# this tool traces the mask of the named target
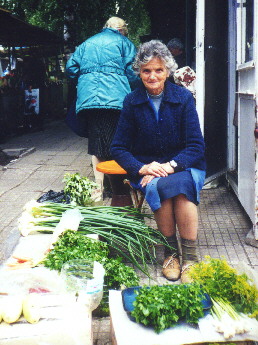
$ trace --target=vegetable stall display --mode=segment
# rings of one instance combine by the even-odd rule
[[[69,227],[53,242],[53,247],[40,263],[46,267],[60,272],[63,264],[72,259],[81,259],[100,262],[105,269],[105,290],[135,287],[139,285],[139,278],[133,268],[137,268],[150,278],[149,264],[157,264],[155,249],[155,244],[161,244],[169,247],[165,237],[158,231],[146,225],[145,219],[152,217],[130,207],[96,206],[94,193],[97,187],[92,181],[77,174],[66,174],[64,178],[65,185],[64,192],[71,200],[70,204],[63,203],[47,202],[40,203],[33,200],[26,204],[22,215],[19,220],[19,229],[23,237],[36,232],[45,233],[54,233],[64,214],[76,210],[81,216],[77,232]],[[203,296],[207,294],[212,302],[211,312],[214,329],[223,335],[225,340],[231,339],[235,335],[249,332],[249,318],[258,318],[258,289],[245,274],[240,274],[224,260],[208,258],[190,267],[189,273],[195,283],[189,284],[172,284],[172,285],[140,287],[134,303],[134,309],[131,314],[135,321],[149,327],[153,327],[157,334],[181,321],[193,324],[197,324],[204,315],[203,304]],[[93,240],[84,235],[97,234],[100,241]],[[130,263],[133,267],[127,266],[123,261]],[[103,309],[107,306],[102,304]]]
[[[19,220],[19,228],[23,237],[33,232],[43,232],[52,233],[59,222],[63,213],[67,210],[76,208],[80,211],[83,218],[79,225],[78,232],[85,234],[96,234],[112,248],[116,250],[123,258],[131,263],[148,276],[149,276],[148,267],[148,262],[152,263],[157,263],[154,245],[158,243],[169,246],[164,236],[158,231],[146,225],[143,219],[149,215],[139,213],[138,210],[128,207],[94,206],[82,207],[69,204],[55,203],[38,203],[33,200],[25,205],[25,209]]]
[[[231,338],[238,334],[242,334],[248,332],[250,328],[249,324],[250,318],[256,318],[258,321],[258,290],[253,281],[245,274],[239,274],[236,269],[230,266],[225,259],[217,259],[206,256],[204,260],[191,267],[189,273],[193,280],[201,285],[203,290],[211,297],[213,304],[211,311],[214,319],[214,325],[217,332],[222,333],[226,340]]]
[[[107,294],[109,289],[119,289],[122,287],[129,287],[139,285],[139,278],[133,268],[128,266],[122,262],[122,258],[118,257],[114,258],[110,256],[108,245],[104,242],[92,239],[78,232],[72,230],[68,230],[63,233],[55,243],[53,248],[45,257],[42,262],[44,266],[52,270],[56,270],[60,272],[64,264],[69,261],[75,259],[82,259],[90,262],[97,261],[102,264],[105,270],[104,287],[104,297],[97,312],[105,316],[108,312]]]
[[[166,329],[174,326],[181,321],[192,324],[197,324],[204,315],[202,304],[206,300],[201,296],[208,296],[211,302],[209,306],[210,309],[208,313],[209,321],[211,328],[222,335],[224,339],[228,341],[238,335],[242,335],[247,338],[249,332],[255,332],[254,329],[258,330],[258,289],[254,282],[245,274],[241,274],[235,269],[224,259],[216,259],[206,256],[204,260],[191,266],[189,273],[193,279],[193,283],[189,284],[177,284],[158,286],[149,286],[141,287],[135,292],[136,296],[133,303],[134,307],[131,313],[137,323],[154,328],[155,332],[159,333]]]

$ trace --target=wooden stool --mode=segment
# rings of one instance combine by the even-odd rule
[[[128,173],[114,160],[109,160],[111,161],[106,161],[98,163],[96,167],[97,170],[107,175],[109,179],[113,193],[112,197],[111,206],[133,206],[140,209],[142,206],[144,199],[144,195],[139,191],[132,187],[129,180],[125,179],[125,175]],[[133,200],[131,199],[133,195]]]

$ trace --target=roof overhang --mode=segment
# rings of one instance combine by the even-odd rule
[[[26,46],[45,45],[58,45],[62,43],[62,39],[52,32],[29,24],[19,19],[14,16],[10,12],[0,8],[0,44],[5,46],[16,47]]]

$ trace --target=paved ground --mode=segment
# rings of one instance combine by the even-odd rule
[[[74,173],[79,171],[81,175],[93,178],[90,162],[90,157],[86,154],[87,139],[81,138],[73,134],[62,121],[56,121],[45,125],[45,131],[31,133],[18,137],[13,138],[6,143],[1,145],[2,149],[13,150],[12,154],[18,149],[26,149],[23,157],[13,162],[2,170],[0,165],[0,213],[1,217],[0,230],[0,262],[6,259],[11,253],[19,238],[19,233],[17,229],[17,220],[21,214],[24,204],[32,199],[36,199],[44,193],[51,189],[59,192],[63,187],[62,178],[66,172]],[[206,255],[218,258],[223,256],[234,265],[240,262],[244,262],[253,267],[258,268],[258,249],[245,243],[245,238],[251,227],[251,224],[238,202],[233,192],[224,185],[220,185],[219,187],[202,191],[201,202],[199,209],[200,218],[199,239],[199,253],[201,259]],[[94,338],[94,345],[106,345],[111,344],[109,330],[109,318],[94,318],[93,326]],[[154,281],[163,282],[159,268],[152,267]],[[158,254],[162,257],[162,248],[157,248]],[[109,204],[110,200],[106,198],[105,203]],[[142,282],[146,281],[143,276]]]

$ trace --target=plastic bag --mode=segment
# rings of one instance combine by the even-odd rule
[[[11,270],[1,269],[0,270],[1,292],[11,294],[11,295],[16,294],[41,293],[47,293],[60,294],[66,292],[66,287],[65,283],[56,270],[51,271],[44,267],[36,267],[32,269]]]
[[[70,209],[65,211],[62,215],[61,219],[57,225],[55,229],[51,238],[50,249],[53,247],[53,243],[55,243],[60,235],[61,234],[66,230],[72,230],[77,231],[79,226],[80,221],[84,218],[83,217],[81,213],[78,209]]]
[[[41,203],[47,201],[49,201],[59,203],[65,203],[69,204],[70,202],[70,196],[65,194],[63,190],[60,192],[56,192],[52,190],[49,190],[49,191],[41,196],[37,201],[37,202]]]
[[[95,260],[92,268],[92,263],[86,260],[80,259],[75,259],[65,263],[62,268],[61,272],[61,276],[64,280],[66,284],[67,290],[77,295],[78,297],[77,301],[82,303],[87,306],[91,311],[97,308],[103,296],[103,287],[105,271],[104,266]]]

